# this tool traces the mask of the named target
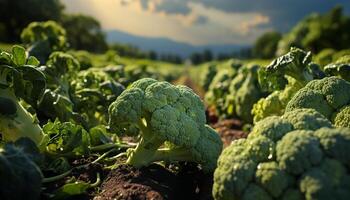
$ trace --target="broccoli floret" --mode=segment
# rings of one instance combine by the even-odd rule
[[[273,140],[273,141],[277,141],[281,138],[287,133],[293,130],[316,130],[323,127],[332,127],[331,122],[321,114],[315,110],[311,109],[297,109],[290,112],[286,112],[285,114],[280,117],[276,116],[271,116],[264,119],[258,122],[253,128],[252,132],[248,136],[248,138],[251,138],[263,135]]]
[[[332,127],[332,125],[328,119],[326,118],[321,114],[315,110],[313,109],[298,109],[288,112],[286,112],[282,117],[282,119],[284,119],[288,121],[292,124],[293,124],[294,129],[303,130],[303,129],[310,130],[316,130],[323,127]]]
[[[319,113],[313,110],[304,110],[300,109],[296,112],[288,113],[281,117],[274,116],[266,118],[256,124],[247,139],[241,139],[233,141],[231,145],[224,149],[218,160],[218,166],[214,173],[213,197],[217,200],[236,199],[283,199],[288,200],[311,199],[350,199],[350,194],[349,189],[344,189],[350,185],[349,176],[350,158],[348,152],[350,148],[350,129],[346,128],[331,128],[329,121]],[[321,127],[322,123],[330,127]],[[308,122],[314,125],[304,125]]]
[[[322,114],[330,120],[337,126],[350,127],[350,123],[343,120],[349,117],[347,113],[346,107],[350,102],[350,93],[344,91],[350,91],[350,83],[340,78],[336,77],[329,77],[319,80],[315,80],[308,83],[305,87],[298,91],[295,95],[286,106],[286,112],[291,111],[298,108],[310,108],[314,109]]]
[[[250,138],[256,137],[262,135],[267,137],[273,140],[273,141],[277,141],[281,138],[287,133],[293,130],[293,125],[288,121],[276,116],[272,116],[264,119],[260,121],[254,126],[252,132],[247,136]]]
[[[27,58],[24,48],[15,45],[12,49],[12,55],[5,52],[1,52],[0,57],[0,133],[3,141],[14,141],[22,137],[28,137],[38,144],[42,141],[43,137],[42,130],[38,123],[36,117],[29,113],[20,103],[20,99],[24,100],[27,103],[34,107],[37,105],[38,100],[42,95],[46,85],[45,76],[39,71],[34,66],[40,63],[33,57]]]
[[[348,152],[349,152],[350,146],[350,140],[349,129],[347,128],[341,128],[335,129],[324,128],[317,130],[314,135],[319,138],[320,143],[322,147],[327,155],[328,156],[334,158],[347,165],[350,166],[350,156]]]
[[[263,200],[271,200],[273,199],[266,191],[256,184],[249,184],[249,185],[243,195],[242,200],[254,200],[258,199]]]
[[[319,142],[316,138],[312,136],[312,131],[298,130],[287,133],[278,143],[276,149],[276,159],[278,162],[280,167],[287,172],[294,175],[299,175],[311,168],[311,167],[320,163],[323,157],[323,153]]]
[[[272,116],[279,116],[283,114],[284,108],[283,103],[281,102],[279,97],[284,90],[282,91],[275,91],[265,98],[262,98],[255,103],[252,108],[251,112],[254,117],[253,118],[254,123],[255,123],[267,117]]]
[[[316,199],[324,199],[324,200],[328,199],[332,199],[333,195],[335,195],[335,194],[334,190],[333,192],[329,183],[329,177],[318,168],[314,168],[304,174],[300,180],[300,185],[299,183],[300,190],[303,194],[304,192],[305,199],[309,200]]]
[[[136,148],[129,151],[127,163],[137,167],[146,166],[153,162],[160,161],[167,161],[171,162],[182,161],[193,161],[201,164],[204,170],[209,171],[215,168],[217,159],[221,151],[222,145],[221,139],[215,131],[205,124],[206,120],[204,110],[204,106],[199,97],[192,90],[185,86],[174,86],[167,82],[159,82],[150,78],[145,78],[137,81],[130,85],[109,107],[109,126],[112,131],[117,132],[125,132],[128,127],[132,124],[136,124],[141,131],[141,138]],[[164,145],[169,142],[172,145]]]
[[[333,115],[332,121],[333,121],[335,126],[338,127],[347,127],[349,126],[350,118],[350,105],[349,105],[342,107],[338,112]]]
[[[288,83],[284,89],[272,92],[271,94],[264,98],[262,98],[254,104],[252,109],[251,112],[254,117],[253,119],[254,123],[256,123],[261,120],[269,116],[280,116],[284,114],[285,108],[289,101],[293,96],[301,87],[301,85],[294,79],[289,77],[288,79]]]
[[[289,175],[285,171],[280,168],[276,162],[268,162],[264,163],[260,163],[257,167],[256,173],[255,176],[256,177],[256,181],[259,185],[263,186],[265,190],[269,192],[274,198],[279,197],[288,186],[289,185],[291,181]]]

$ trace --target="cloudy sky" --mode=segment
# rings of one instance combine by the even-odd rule
[[[140,36],[155,37],[164,37],[179,41],[197,45],[212,44],[250,44],[260,35],[266,31],[271,30],[277,30],[283,33],[291,28],[295,23],[306,15],[312,12],[325,12],[336,5],[343,5],[346,13],[350,14],[350,0],[63,0],[67,11],[71,13],[81,13],[91,15],[98,19],[105,30],[118,30]]]

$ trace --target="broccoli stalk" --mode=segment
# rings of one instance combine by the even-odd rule
[[[172,162],[177,161],[193,161],[193,157],[191,153],[188,149],[179,147],[175,148],[160,148],[164,143],[165,141],[160,139],[153,134],[152,134],[150,129],[144,124],[142,119],[138,124],[142,132],[142,137],[136,148],[130,152],[132,154],[128,158],[127,163],[136,167],[146,166],[150,163],[162,161]]]
[[[138,126],[142,132],[142,136],[136,148],[129,152],[132,155],[128,156],[128,158],[127,163],[132,165],[136,167],[139,167],[144,166],[155,161],[155,157],[156,153],[159,148],[164,142],[164,141],[152,134],[152,130],[148,127],[147,126],[142,119],[138,121]]]

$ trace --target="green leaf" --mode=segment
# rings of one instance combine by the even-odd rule
[[[62,200],[75,195],[78,195],[86,193],[87,189],[88,189],[91,187],[89,183],[83,182],[75,182],[73,183],[68,183],[63,186],[56,191],[53,199],[58,200]]]
[[[70,122],[66,122],[62,123],[57,120],[54,122],[48,122],[43,128],[44,133],[49,137],[49,141],[47,147],[47,152],[58,155],[69,156],[73,156],[88,155],[89,153],[90,139],[90,135],[82,126],[74,124]]]
[[[0,55],[0,64],[11,65],[12,61],[11,56],[9,53],[5,52],[1,52]]]
[[[13,57],[13,61],[17,66],[21,66],[26,64],[26,53],[24,48],[20,46],[16,45],[14,47],[13,45],[12,51]]]
[[[34,56],[30,56],[27,61],[27,65],[39,66],[38,65],[40,64],[39,60],[35,57]]]
[[[19,68],[18,69],[21,73],[21,77],[17,77],[22,81],[14,81],[15,91],[16,91],[16,95],[22,98],[28,103],[31,105],[35,105],[37,104],[37,100],[42,96],[46,87],[46,80],[44,74],[35,68],[31,66],[26,65]]]

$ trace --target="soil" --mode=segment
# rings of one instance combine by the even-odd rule
[[[78,181],[81,181],[93,183],[96,181],[98,172],[100,175],[101,180],[102,179],[106,176],[106,172],[102,170],[102,165],[97,163],[95,164],[91,164],[91,162],[96,158],[90,157],[88,158],[83,158],[75,160],[71,163],[72,167],[86,165],[85,167],[73,170],[71,174],[68,176],[64,178],[59,181],[54,182],[45,184],[45,187],[41,197],[41,199],[48,199],[49,197],[49,193],[55,191],[64,185],[65,183],[73,178]],[[67,199],[68,200],[88,200],[93,198],[96,194],[96,188],[92,188],[88,190],[88,193],[80,195],[73,196]],[[48,175],[45,176],[48,177]],[[45,192],[47,191],[48,193]]]
[[[204,175],[197,167],[191,166],[190,167],[185,165],[178,173],[174,173],[160,165],[156,164],[151,165],[151,166],[139,169],[134,168],[128,165],[121,165],[109,173],[101,186],[101,193],[93,199],[96,200],[110,200],[114,199],[133,200],[160,200],[167,199],[171,200],[180,199],[191,199],[195,200],[198,199],[209,200],[211,195],[212,175]]]
[[[215,107],[208,107],[206,110],[206,114],[207,120],[212,127],[218,132],[224,144],[224,148],[231,144],[232,141],[238,139],[242,138],[246,138],[248,133],[247,133],[242,130],[243,128],[243,123],[241,120],[234,118],[230,119],[226,119],[220,120],[216,114],[216,112]]]
[[[243,125],[241,121],[237,119],[225,119],[227,120],[222,120],[214,124],[212,124],[212,126],[219,134],[224,144],[224,147],[226,147],[231,144],[232,141],[238,139],[247,137],[248,133],[242,131],[242,125]]]

